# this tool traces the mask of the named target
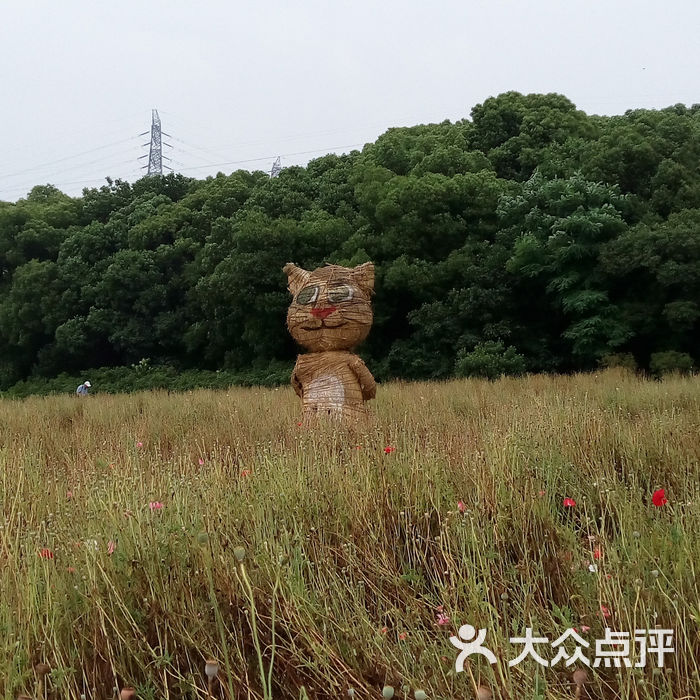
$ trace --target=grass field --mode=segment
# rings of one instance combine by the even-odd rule
[[[114,687],[135,686],[139,699],[207,698],[206,659],[216,658],[220,670],[211,687],[216,698],[381,698],[384,685],[395,688],[395,698],[587,698],[700,698],[700,377],[651,382],[613,371],[596,375],[380,386],[372,423],[358,432],[298,426],[299,404],[291,389],[96,396],[82,400],[69,396],[0,402],[0,465],[3,519],[0,531],[0,697],[114,698]],[[552,642],[571,626],[593,645],[606,628],[628,632],[657,626],[674,630],[675,653],[667,654],[663,668],[589,668],[587,684],[577,686],[572,679],[576,665],[544,668],[530,658],[511,668],[507,663],[523,650],[508,638],[524,636],[526,626]],[[448,639],[467,623],[487,630],[485,645],[499,657],[493,666],[482,656],[469,657],[461,674],[454,671],[457,652]],[[663,487],[668,503],[655,507],[651,494]],[[47,664],[51,672],[38,682],[36,664]],[[543,644],[536,649],[551,660],[554,650]]]

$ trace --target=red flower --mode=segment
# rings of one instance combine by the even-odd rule
[[[664,505],[668,502],[665,496],[665,489],[657,489],[653,494],[652,498],[652,502],[655,506],[660,507]]]
[[[601,549],[598,547],[597,546],[594,550],[593,555],[596,560],[600,559],[602,555]]]
[[[241,471],[241,477],[248,477],[251,475],[251,471],[247,469],[245,469]]]
[[[572,507],[576,506],[576,503],[574,499],[570,498],[566,497],[568,498],[564,498],[563,502],[563,506],[566,507]]]
[[[384,449],[384,453],[387,454],[389,454],[395,451],[396,449],[396,447],[392,446],[386,446]]]
[[[457,507],[460,513],[464,513],[466,509],[465,504],[461,500],[457,502]]]
[[[47,548],[42,548],[39,554],[42,558],[48,559],[52,559],[54,558],[54,554],[51,549]]]
[[[611,616],[611,612],[609,608],[602,604],[600,609],[602,614],[605,618],[607,618]]]

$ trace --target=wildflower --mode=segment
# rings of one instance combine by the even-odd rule
[[[48,559],[52,559],[54,558],[54,554],[52,550],[48,548],[42,548],[39,554],[41,558]]]
[[[387,633],[388,629],[388,627],[384,626],[379,631],[381,635],[385,635]]]
[[[460,513],[464,513],[466,509],[465,505],[462,500],[459,500],[457,504],[457,507]]]
[[[657,489],[653,494],[652,498],[652,502],[656,507],[660,507],[664,505],[668,502],[665,496],[665,489]]]
[[[297,422],[297,426],[302,426],[302,422]]]
[[[538,493],[540,497],[544,496],[546,493],[546,491],[544,490],[540,490]]]
[[[437,619],[436,621],[438,625],[443,626],[449,624],[450,620],[450,616],[442,612],[441,612],[437,614]]]
[[[396,450],[396,447],[392,446],[389,445],[384,448],[384,453],[386,454],[390,454]]]
[[[601,605],[600,609],[602,614],[605,618],[607,618],[611,616],[611,612],[609,608],[604,605]]]
[[[393,687],[391,686],[384,686],[382,690],[382,697],[385,698],[390,699],[394,697],[395,692]]]
[[[564,498],[563,502],[563,506],[566,507],[572,507],[576,506],[576,503],[574,499],[570,498],[566,497],[568,498]]]
[[[70,490],[68,490],[66,496],[67,500],[69,500],[70,501],[73,497],[73,492]]]
[[[598,568],[596,564],[591,564],[588,566],[588,570],[593,573],[596,573],[598,570]]]
[[[598,560],[602,557],[602,553],[600,547],[596,547],[593,553],[594,559]]]
[[[154,501],[153,502],[149,502],[149,507],[152,512],[161,510],[164,507],[162,502]]]
[[[107,553],[110,557],[113,554],[116,548],[116,544],[114,541],[110,540],[107,545]]]
[[[73,574],[77,572],[76,571],[75,567],[70,566],[66,569],[69,574]]]
[[[584,634],[585,633],[589,631],[590,631],[590,627],[585,625],[583,625],[581,626],[581,630]]]
[[[200,457],[198,461],[199,466],[203,466],[205,462],[203,458]]]
[[[247,477],[251,476],[251,470],[245,469],[241,471],[241,477]]]
[[[136,443],[136,447],[138,448],[142,448],[143,447],[143,443],[141,441],[137,441]]]
[[[399,634],[399,640],[401,641],[405,641],[407,637],[407,633],[405,632],[403,632]]]

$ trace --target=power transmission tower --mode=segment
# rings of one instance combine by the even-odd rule
[[[170,170],[170,166],[163,164],[163,160],[172,160],[166,156],[163,156],[162,147],[164,145],[173,148],[169,143],[163,142],[162,137],[164,135],[170,137],[170,135],[162,131],[160,118],[157,109],[152,109],[152,123],[150,133],[151,137],[150,144],[142,144],[143,146],[150,145],[149,154],[138,157],[141,159],[148,157],[148,166],[142,166],[142,170],[147,168],[147,176],[156,175],[162,175],[164,166]],[[148,131],[139,135],[148,135]]]
[[[278,177],[282,169],[281,164],[281,157],[278,156],[273,163],[270,173],[270,177],[273,178]]]

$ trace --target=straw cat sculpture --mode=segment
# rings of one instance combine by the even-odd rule
[[[372,263],[365,263],[354,268],[327,265],[310,272],[289,263],[282,268],[288,278],[288,288],[294,297],[288,310],[287,325],[292,337],[309,352],[298,356],[291,380],[297,394],[302,400],[304,419],[325,415],[339,419],[358,419],[365,415],[364,402],[375,397],[376,385],[373,377],[362,360],[350,351],[367,337],[373,320],[370,298],[374,287],[374,267]]]

